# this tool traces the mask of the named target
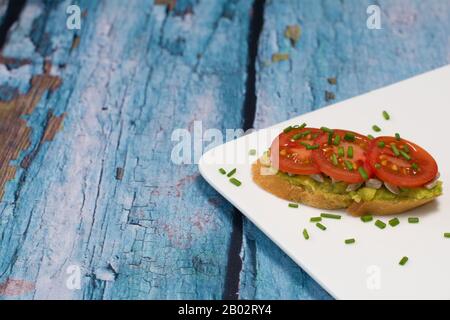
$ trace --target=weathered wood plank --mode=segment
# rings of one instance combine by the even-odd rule
[[[25,96],[37,89],[30,79],[47,73],[61,80],[60,88],[34,97],[34,109],[24,119],[29,132],[29,142],[10,164],[17,170],[15,177],[7,183],[0,207],[0,298],[139,299],[170,298],[222,298],[231,225],[231,207],[200,178],[195,165],[177,165],[171,162],[171,135],[174,129],[185,128],[192,134],[198,127],[196,120],[202,121],[203,128],[233,128],[242,126],[241,111],[245,89],[248,31],[251,0],[219,1],[178,1],[173,11],[145,0],[83,1],[78,2],[84,14],[80,31],[67,30],[65,10],[72,1],[53,2],[33,0],[28,2],[3,51],[3,55],[24,62],[12,69],[1,66],[0,81]],[[66,285],[79,267],[81,271],[81,289],[73,290]],[[28,159],[23,169],[18,164]],[[54,120],[47,121],[50,110]]]
[[[366,26],[366,9],[373,1],[298,0],[267,1],[265,12],[265,25],[260,39],[257,82],[257,105],[255,127],[261,128],[332,103],[326,100],[326,91],[333,93],[337,101],[342,100],[441,66],[450,63],[450,3],[446,1],[381,0],[376,2],[381,8],[382,30],[369,30]],[[242,253],[244,267],[241,273],[241,293],[241,298],[290,299],[328,298],[327,294],[258,230],[249,221],[244,222],[244,245]],[[295,48],[284,35],[287,25],[300,25],[303,34]],[[275,53],[289,54],[289,60],[276,63],[271,62]],[[333,85],[328,82],[327,78],[336,78],[337,84]]]

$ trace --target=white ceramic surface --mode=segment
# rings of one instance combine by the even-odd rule
[[[199,165],[201,174],[213,187],[244,214],[336,299],[450,299],[450,239],[444,238],[444,232],[450,232],[450,197],[447,190],[450,168],[450,65],[402,82],[356,97],[256,132],[214,148],[203,155]],[[394,228],[388,225],[383,231],[372,223],[364,223],[340,210],[332,212],[344,215],[341,220],[323,220],[328,230],[322,231],[309,221],[310,217],[319,215],[323,210],[301,205],[298,209],[289,208],[288,203],[259,188],[251,179],[250,165],[270,144],[273,138],[287,125],[304,123],[314,127],[326,126],[332,128],[342,128],[367,134],[382,135],[392,135],[398,131],[404,138],[420,144],[433,155],[437,161],[444,185],[444,195],[432,203],[399,216],[401,224]],[[236,178],[242,181],[242,186],[236,187],[217,171],[221,166],[228,170],[237,167]],[[420,216],[420,224],[408,224],[407,217]],[[410,258],[406,266],[399,266],[398,262],[404,255]],[[372,124],[378,125],[384,130],[378,134],[371,131]],[[302,231],[305,227],[309,230],[310,240],[303,240]],[[391,116],[389,122],[383,119],[381,110],[387,110]],[[343,244],[346,238],[356,238],[356,243],[352,245]],[[258,156],[249,156],[248,151],[253,148],[258,150]],[[389,218],[381,218],[386,224]]]

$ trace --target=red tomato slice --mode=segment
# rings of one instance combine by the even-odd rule
[[[370,150],[368,154],[369,164],[373,169],[377,177],[381,180],[400,187],[420,187],[434,179],[437,175],[438,169],[437,163],[431,155],[419,146],[413,143],[403,139],[398,140],[393,137],[378,137],[372,141]],[[380,143],[384,143],[384,147],[379,146]]]
[[[320,171],[313,161],[311,157],[312,150],[307,149],[306,145],[313,145],[313,141],[319,137],[322,133],[321,130],[314,128],[294,128],[287,132],[281,133],[273,142],[270,149],[272,166],[273,166],[283,172],[287,173],[303,175],[307,175],[320,173]]]
[[[369,149],[370,141],[367,137],[351,131],[343,130],[333,130],[331,145],[329,142],[329,135],[325,134],[318,138],[314,143],[318,145],[318,149],[314,150],[312,156],[314,161],[322,172],[331,177],[337,180],[352,184],[355,183],[360,183],[365,180],[362,174],[360,173],[359,169],[361,166],[369,179],[372,175],[371,167],[367,163],[367,152]],[[351,150],[349,154],[349,149]]]

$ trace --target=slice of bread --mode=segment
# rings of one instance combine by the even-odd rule
[[[342,209],[346,208],[349,213],[355,216],[361,216],[366,214],[381,215],[387,215],[401,213],[423,205],[434,200],[436,198],[419,199],[377,200],[355,202],[349,195],[345,195],[326,192],[320,190],[316,191],[308,190],[302,186],[295,185],[275,174],[271,175],[263,175],[261,170],[263,167],[259,160],[252,165],[252,173],[254,182],[263,189],[281,198],[289,201],[301,203],[317,208],[330,210],[333,209]]]

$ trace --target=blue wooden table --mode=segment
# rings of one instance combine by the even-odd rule
[[[76,1],[13,0],[0,2],[0,181],[0,299],[331,299],[327,293],[202,179],[195,163],[203,146],[194,143],[187,165],[172,162],[177,129],[185,129],[193,135],[210,128],[262,128],[289,118],[450,63],[450,1],[446,0],[343,0],[274,0],[270,1],[232,0],[140,0]],[[368,22],[377,11],[367,10],[370,5],[378,5],[380,29]],[[80,29],[74,19],[78,12],[70,4],[80,9]]]

